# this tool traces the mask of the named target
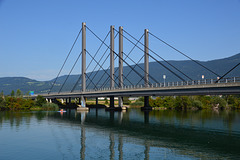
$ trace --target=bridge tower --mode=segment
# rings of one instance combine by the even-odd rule
[[[121,25],[119,28],[119,88],[121,88],[122,90],[123,84],[123,28]],[[120,96],[118,98],[119,107],[123,107],[123,98],[124,97]]]
[[[144,32],[144,74],[145,72],[144,76],[144,80],[145,86],[147,89],[149,86],[149,33],[148,29],[145,29]],[[149,106],[149,96],[144,96],[144,107],[140,108],[143,110],[152,110],[152,107]]]
[[[82,92],[85,92],[86,90],[86,23],[82,23]],[[85,98],[84,96],[81,96],[81,105],[82,107],[86,107],[86,103]]]
[[[114,82],[115,84],[114,79],[114,28],[113,24],[110,28],[110,89],[114,89]],[[114,108],[114,96],[110,96],[110,108]]]

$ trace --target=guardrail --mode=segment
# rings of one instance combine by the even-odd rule
[[[230,78],[225,78],[218,81],[218,79],[204,79],[200,80],[186,81],[168,82],[162,83],[154,83],[150,85],[147,86],[143,85],[132,85],[124,86],[121,88],[117,87],[113,88],[108,87],[104,88],[92,89],[86,89],[86,92],[101,91],[118,90],[131,89],[148,88],[154,88],[171,87],[181,86],[198,85],[203,85],[216,84],[221,83],[219,84],[228,83],[239,83],[240,81],[240,77],[232,77]],[[75,93],[77,92],[72,92]]]
[[[182,81],[172,82],[160,83],[156,83],[149,85],[145,87],[145,85],[132,85],[124,86],[121,88],[117,87],[113,88],[107,87],[107,88],[89,89],[86,90],[86,92],[91,92],[108,91],[121,90],[138,89],[157,88],[178,87],[177,86],[181,87],[182,86],[207,85],[225,84],[229,84],[240,83],[240,77],[232,77],[230,78],[226,78],[222,79],[217,82],[215,82],[219,79],[206,79],[190,81]],[[72,94],[77,94],[81,93],[80,91],[76,91],[74,92],[59,92],[61,93],[55,92],[53,92],[49,95],[62,95],[67,94],[65,95]],[[45,94],[40,94],[43,95],[47,95]]]

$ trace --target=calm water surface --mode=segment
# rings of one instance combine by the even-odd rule
[[[75,112],[75,110],[69,110],[65,113],[53,112],[0,112],[0,159],[5,160],[18,159],[16,160],[41,159],[57,160],[62,159],[158,159],[229,159],[240,159],[240,113],[229,111],[190,111],[186,112],[168,111],[160,111],[142,112],[138,109],[131,109],[126,112],[107,112],[103,109],[92,109],[88,112]]]

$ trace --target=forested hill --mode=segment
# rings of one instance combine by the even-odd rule
[[[2,91],[6,94],[10,94],[12,90],[16,91],[18,89],[25,93],[29,91],[33,91],[36,93],[46,93],[51,87],[53,80],[47,81],[38,81],[23,77],[4,77],[0,79],[0,92]],[[216,78],[217,76],[192,61],[188,60],[182,61],[167,61],[170,63],[188,76],[195,80],[200,79],[204,75],[206,79]],[[240,53],[233,56],[221,59],[214,60],[208,61],[197,61],[207,67],[219,75],[223,75],[237,64],[240,62]],[[176,81],[180,81],[178,78],[165,68],[156,62],[150,62],[149,65],[150,75],[159,82],[163,82],[163,75],[166,75],[166,82]],[[99,71],[92,84],[89,80],[86,82],[91,84],[88,87],[88,88],[92,88],[94,83],[96,84],[99,80],[98,87],[99,87],[106,82],[108,82],[105,87],[109,86],[109,81],[106,80],[107,76],[106,74],[103,79],[99,81],[100,77],[106,72],[103,71]],[[62,91],[67,91],[71,90],[79,77],[79,75],[70,75],[67,82],[63,87]],[[127,80],[123,81],[127,85],[131,84],[129,82],[130,80],[135,85],[139,80],[141,85],[143,81],[136,72],[132,71],[128,76]],[[58,78],[57,82],[53,88],[53,91],[59,91],[62,85],[66,78],[66,75]],[[239,66],[225,77],[240,77],[240,66]],[[168,65],[164,62],[160,62],[165,65],[169,68],[174,71],[184,79],[188,80],[186,77]],[[127,75],[131,68],[126,66],[122,69],[124,70],[124,75]],[[134,68],[142,75],[144,75],[143,71],[137,66]],[[144,68],[144,64],[139,64],[140,67]],[[79,85],[75,90],[80,90]],[[114,76],[118,76],[118,72],[116,72]],[[150,77],[150,81],[154,83],[154,82]],[[86,73],[89,75],[92,73]],[[92,76],[96,73],[94,72]],[[106,71],[109,73],[109,70]],[[117,68],[114,69],[117,70]]]

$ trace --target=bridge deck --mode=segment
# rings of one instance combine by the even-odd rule
[[[70,97],[74,98],[82,96],[87,97],[99,97],[120,96],[167,96],[188,95],[215,95],[236,94],[240,94],[240,82],[236,82],[234,83],[221,83],[194,85],[172,86],[165,87],[161,87],[153,86],[145,88],[127,88],[107,90],[108,89],[102,90],[91,90],[84,92],[71,92],[73,93],[67,92],[57,93],[45,94],[41,94],[41,96],[48,98],[66,98]],[[34,98],[38,95],[34,95],[36,96],[31,96]]]

